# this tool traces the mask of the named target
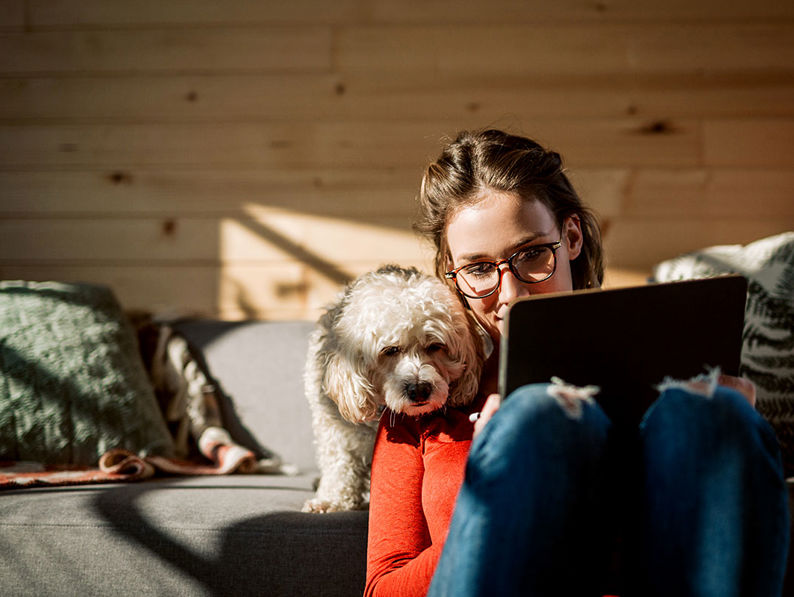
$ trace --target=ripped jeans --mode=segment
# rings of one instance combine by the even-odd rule
[[[642,419],[638,433],[621,437],[599,405],[581,389],[560,393],[558,385],[538,384],[520,388],[504,403],[472,445],[463,486],[459,494],[446,543],[428,594],[433,597],[487,595],[574,595],[583,597],[611,593],[627,596],[769,597],[781,594],[789,538],[788,500],[777,441],[770,427],[739,392],[719,386],[704,394],[670,383]]]

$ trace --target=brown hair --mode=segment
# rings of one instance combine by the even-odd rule
[[[443,279],[450,259],[446,236],[446,229],[450,216],[460,207],[478,202],[482,191],[489,190],[514,193],[525,200],[538,200],[550,210],[561,230],[566,217],[575,216],[580,220],[583,236],[583,246],[580,254],[571,264],[574,290],[600,286],[603,279],[603,255],[600,231],[596,217],[582,202],[563,170],[562,159],[558,153],[547,150],[531,139],[491,129],[479,131],[462,131],[443,151],[440,157],[428,166],[422,181],[419,197],[420,214],[414,228],[433,243],[436,249],[435,260],[436,275]]]

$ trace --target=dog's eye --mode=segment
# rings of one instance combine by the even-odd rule
[[[427,345],[426,351],[429,353],[433,353],[446,349],[446,346],[442,343],[433,343],[428,346]]]
[[[381,350],[381,354],[385,356],[392,356],[396,355],[400,352],[400,348],[396,346],[387,346]]]

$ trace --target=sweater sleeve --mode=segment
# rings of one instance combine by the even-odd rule
[[[389,417],[383,417],[377,434],[373,456],[368,539],[366,597],[384,595],[391,597],[424,596],[427,591],[441,551],[441,545],[432,545],[422,505],[422,487],[424,472],[422,453],[422,442],[418,432],[410,424],[384,425]]]

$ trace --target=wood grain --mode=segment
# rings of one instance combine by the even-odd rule
[[[497,127],[528,136],[561,153],[573,184],[603,224],[610,286],[641,283],[658,261],[708,245],[747,243],[794,227],[794,3],[777,1],[671,0],[362,0],[222,3],[215,0],[0,0],[0,278],[83,280],[109,284],[128,308],[199,312],[229,318],[314,318],[348,279],[388,261],[429,269],[433,251],[411,231],[423,169],[458,130]]]
[[[643,22],[664,22],[730,20],[742,22],[752,19],[784,19],[794,17],[794,7],[789,3],[776,0],[761,0],[757,2],[726,2],[719,0],[699,0],[695,2],[688,0],[615,0],[599,2],[583,2],[576,0],[559,0],[553,3],[540,0],[493,0],[486,2],[475,0],[436,0],[429,2],[422,0],[374,0],[373,16],[376,20],[397,23],[523,23],[581,21],[596,23],[620,21]]]
[[[25,0],[0,0],[0,32],[9,31],[20,31],[24,29],[25,25]]]
[[[98,30],[82,31],[38,31],[0,35],[0,73],[41,73],[76,74],[89,72],[126,74],[144,72],[172,73],[226,71],[241,72],[326,70],[330,65],[330,29],[322,26],[287,26],[262,28],[235,27],[187,29]]]
[[[303,23],[342,23],[356,20],[362,12],[361,3],[356,0],[336,0],[332,2],[319,2],[315,0],[291,0],[287,2],[264,2],[260,0],[236,0],[232,2],[219,2],[215,0],[191,0],[187,2],[162,2],[158,0],[138,0],[131,2],[124,0],[29,0],[32,26],[37,27],[146,27],[168,25],[173,26],[278,24]]]
[[[582,24],[548,25],[370,26],[353,26],[340,29],[337,35],[335,64],[341,72],[397,71],[480,74],[611,74],[624,72],[639,73],[720,73],[728,71],[789,71],[794,60],[794,26],[784,22],[780,24],[679,24],[675,26],[644,24],[603,24],[597,27]]]
[[[413,217],[421,173],[416,169],[261,169],[257,168],[189,169],[106,168],[98,170],[66,170],[0,171],[0,188],[4,190],[0,206],[0,217],[151,216],[227,216],[232,217],[271,212],[288,211],[339,218],[349,217],[365,221],[384,217],[409,220]]]
[[[744,120],[726,119],[705,122],[703,126],[705,163],[711,166],[728,167],[789,168],[794,166],[794,121],[787,119],[762,119]]]
[[[258,0],[237,0],[231,3],[222,3],[215,0],[192,0],[188,2],[161,2],[157,0],[139,0],[133,3],[123,0],[29,0],[32,25],[39,27],[92,26],[128,26],[272,23],[343,23],[369,21],[387,23],[491,23],[586,22],[597,24],[608,22],[628,22],[734,21],[791,19],[794,15],[792,4],[775,0],[760,0],[756,2],[726,2],[718,0],[701,0],[694,2],[687,0],[616,0],[600,2],[523,0],[433,0],[372,0],[368,2],[353,0],[339,0],[329,3],[312,0],[294,0],[290,2],[262,2]],[[5,0],[20,5],[21,1]]]
[[[270,214],[257,218],[112,218],[0,219],[0,263],[81,262],[103,263],[122,262],[133,264],[193,262],[211,264],[234,262],[263,262],[295,261],[310,264],[318,269],[331,268],[346,271],[340,264],[361,260],[383,262],[404,258],[415,259],[420,250],[418,241],[407,220],[358,223],[344,219],[335,219],[292,213]],[[334,279],[345,279],[343,273]]]
[[[169,76],[142,74],[123,76],[32,76],[0,78],[0,121],[62,123],[178,123],[311,121],[412,121],[436,118],[441,120],[490,122],[510,118],[520,121],[536,118],[596,119],[634,116],[662,121],[675,118],[753,118],[794,116],[794,77],[788,75],[724,76],[684,75],[621,76],[501,76],[478,80],[464,76],[432,77],[410,72],[398,76],[375,74],[371,76],[295,72],[291,73],[179,75]]]
[[[746,244],[762,238],[794,229],[794,216],[783,218],[766,219],[762,218],[710,218],[706,221],[699,219],[663,218],[619,218],[611,222],[604,241],[608,267],[649,270],[652,265],[680,254],[715,245],[727,245]]]
[[[397,123],[376,121],[295,123],[170,125],[152,124],[120,125],[32,125],[0,126],[0,169],[29,169],[41,166],[70,168],[101,167],[192,167],[201,166],[288,168],[421,168],[438,154],[443,140],[462,128],[472,128],[482,123],[475,118],[464,122],[412,121]],[[692,120],[658,122],[635,118],[580,120],[537,118],[524,121],[522,132],[561,152],[571,166],[695,166],[700,162],[700,123]]]

